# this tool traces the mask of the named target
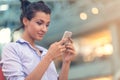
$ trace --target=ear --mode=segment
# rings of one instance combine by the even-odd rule
[[[26,28],[27,26],[29,22],[29,21],[25,16],[23,19],[23,23]]]

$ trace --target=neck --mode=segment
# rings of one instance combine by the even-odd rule
[[[35,42],[34,44],[35,40],[33,39],[28,35],[24,32],[23,33],[22,38],[30,43],[32,47],[35,47]]]

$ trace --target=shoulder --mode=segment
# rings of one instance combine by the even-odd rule
[[[6,55],[11,54],[17,54],[17,52],[18,54],[19,44],[15,42],[11,42],[3,46],[2,51],[2,55],[8,54]]]
[[[5,44],[5,47],[4,45],[3,49],[10,48],[14,47],[16,44],[15,42],[10,42],[12,43]]]
[[[1,57],[2,61],[4,61],[11,58],[11,59],[15,58],[15,57],[17,54],[18,53],[16,45],[18,45],[14,42],[13,42],[6,44],[2,49]]]
[[[11,49],[9,48],[16,49],[17,49],[18,45],[18,43],[14,42],[10,42],[12,43],[5,44],[5,47],[4,45],[3,50],[6,49]]]

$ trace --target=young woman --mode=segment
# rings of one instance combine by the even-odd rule
[[[70,42],[66,45],[63,45],[67,39],[63,39],[58,42],[52,43],[48,50],[47,50],[44,48],[35,44],[36,39],[37,40],[41,40],[44,36],[48,30],[48,27],[50,23],[50,17],[51,11],[47,5],[42,1],[34,2],[32,3],[26,0],[19,0],[21,1],[21,5],[22,13],[20,18],[22,25],[21,27],[24,29],[21,39],[20,39],[15,42],[10,43],[4,47],[2,54],[2,58],[1,63],[3,73],[7,80],[68,80],[68,74],[71,61],[74,56],[75,52],[72,42]],[[63,55],[63,63],[61,71],[59,75],[57,74],[55,66],[53,60],[59,56]]]

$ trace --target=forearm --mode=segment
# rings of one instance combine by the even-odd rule
[[[59,79],[57,80],[68,80],[68,76],[70,65],[71,62],[63,62],[62,68],[60,74],[59,75]]]
[[[41,79],[43,75],[47,69],[49,65],[52,61],[51,57],[49,56],[51,55],[46,55],[40,62],[37,66],[25,79],[26,80],[41,80]]]

